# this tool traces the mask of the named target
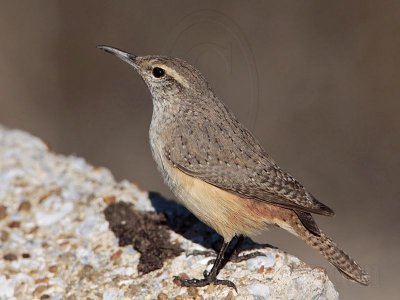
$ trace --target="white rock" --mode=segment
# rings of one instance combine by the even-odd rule
[[[122,299],[123,295],[121,294],[120,290],[113,288],[108,288],[110,289],[106,289],[103,294],[103,300],[111,300]]]
[[[256,297],[255,298],[255,299],[260,300],[267,300],[269,296],[270,292],[269,291],[269,286],[268,286],[264,284],[252,284],[248,286],[247,285],[247,289],[250,294]]]
[[[16,275],[9,279],[2,275],[0,275],[0,299],[2,300],[3,299],[7,300],[16,299],[15,296],[15,288],[21,284],[32,284],[33,282],[32,278],[25,274],[21,274],[21,273]]]
[[[35,217],[36,221],[39,226],[48,226],[53,224],[61,220],[62,219],[71,212],[73,211],[74,207],[73,203],[69,202],[68,202],[59,206],[58,210],[51,213],[50,213],[39,211],[36,212]]]
[[[0,299],[15,299],[14,296],[14,288],[15,282],[13,282],[13,279],[7,279],[5,276],[1,275],[0,276]]]
[[[116,269],[112,270],[112,274],[115,275],[130,276],[137,275],[137,270],[135,268],[131,267],[121,267],[119,268],[114,268]]]
[[[275,258],[272,254],[268,254],[265,256],[258,256],[254,258],[247,260],[246,263],[248,269],[254,271],[258,270],[261,266],[265,266],[263,267],[266,268],[273,267],[275,264]]]

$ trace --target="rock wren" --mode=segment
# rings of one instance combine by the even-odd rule
[[[318,228],[311,214],[331,216],[335,213],[328,207],[317,200],[294,178],[279,168],[251,133],[240,123],[229,109],[218,99],[201,73],[195,68],[181,59],[158,56],[138,56],[107,46],[97,46],[101,49],[118,57],[130,65],[139,73],[151,92],[153,104],[153,111],[149,134],[153,157],[165,181],[180,202],[202,221],[217,231],[225,240],[210,272],[205,271],[202,279],[176,279],[184,286],[205,286],[211,283],[235,286],[228,280],[220,280],[216,277],[226,261],[225,253],[229,245],[235,237],[251,236],[263,230],[269,225],[279,226],[300,238],[319,252],[347,278],[365,285],[369,285],[369,276],[355,262]]]

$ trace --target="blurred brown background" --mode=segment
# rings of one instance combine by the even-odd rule
[[[58,152],[83,156],[91,163],[108,167],[119,179],[126,178],[137,183],[143,189],[159,191],[168,197],[172,197],[160,178],[151,157],[147,135],[152,109],[150,96],[144,84],[129,66],[94,48],[98,44],[109,44],[141,55],[156,54],[179,56],[197,65],[210,81],[215,91],[253,132],[279,164],[302,182],[318,198],[336,211],[335,218],[317,218],[321,225],[339,244],[369,270],[372,276],[372,286],[366,288],[346,281],[315,252],[288,234],[272,230],[260,238],[297,256],[310,264],[326,266],[343,299],[395,299],[399,291],[397,272],[400,267],[399,175],[400,131],[399,117],[400,109],[400,1],[261,1],[247,2],[209,1],[147,1],[2,1],[0,13],[0,123],[9,127],[21,128],[43,138]]]

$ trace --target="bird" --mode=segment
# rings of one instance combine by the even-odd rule
[[[236,289],[234,282],[216,278],[229,257],[227,250],[236,238],[238,240],[232,251],[236,253],[243,237],[251,237],[272,225],[277,226],[296,236],[323,255],[346,278],[364,285],[369,285],[369,276],[361,267],[318,227],[312,215],[334,216],[333,210],[319,201],[298,181],[280,168],[277,164],[267,153],[251,132],[242,125],[226,105],[216,96],[208,82],[198,69],[182,59],[155,55],[137,56],[114,47],[99,44],[98,48],[117,57],[135,69],[147,86],[152,97],[153,110],[149,133],[150,144],[153,157],[164,180],[178,200],[201,221],[215,230],[223,239],[223,243],[210,272],[204,271],[202,279],[175,278],[181,286],[203,287],[210,284],[230,286]]]

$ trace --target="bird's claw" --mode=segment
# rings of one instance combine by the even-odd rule
[[[258,251],[256,251],[251,253],[240,255],[240,256],[237,254],[232,255],[232,257],[228,260],[231,262],[237,263],[249,260],[250,259],[254,258],[258,256],[267,256],[263,253]]]
[[[195,250],[187,254],[187,256],[199,256],[201,255],[207,257],[211,257],[216,256],[216,253],[214,251],[202,250]]]
[[[202,279],[185,279],[178,277],[180,276],[174,276],[175,282],[179,282],[179,286],[180,285],[184,287],[192,287],[190,286],[197,287],[203,287],[207,286],[211,284],[218,285],[222,285],[230,287],[235,289],[236,293],[237,291],[236,285],[231,281],[227,280],[221,280],[214,278],[210,276],[206,276]],[[204,274],[208,273],[205,270]]]

